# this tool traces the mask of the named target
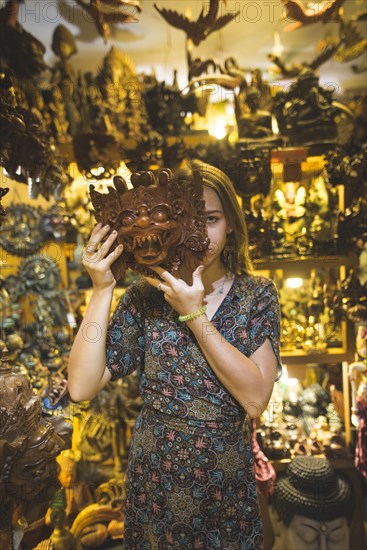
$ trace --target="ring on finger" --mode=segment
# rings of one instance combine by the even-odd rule
[[[160,282],[157,287],[158,290],[162,291],[162,284],[164,283]]]

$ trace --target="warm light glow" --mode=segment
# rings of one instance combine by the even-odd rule
[[[227,134],[227,120],[224,118],[220,118],[218,117],[215,121],[213,125],[209,125],[208,132],[209,134],[217,139],[223,139]]]
[[[88,193],[89,186],[92,182],[98,192],[108,192],[108,186],[113,186],[113,177],[105,179],[101,179],[95,180],[91,179],[87,179],[84,175],[79,172],[77,164],[74,162],[69,165],[69,169],[68,171],[73,181],[70,190],[85,187]],[[128,188],[132,188],[130,180],[131,171],[127,168],[126,164],[122,161],[116,172],[116,175],[119,175],[124,178],[127,184]],[[97,170],[99,168],[93,168],[95,174]]]
[[[296,278],[289,278],[286,280],[286,284],[289,288],[293,288],[294,289],[302,287],[303,283],[303,279],[302,278],[298,278],[294,277]]]
[[[287,381],[286,379],[285,384],[289,387],[295,387],[299,385],[299,380],[296,378],[287,378]]]
[[[272,116],[272,121],[271,126],[272,124],[272,130],[274,134],[279,134],[279,128],[278,123],[275,116]]]
[[[235,126],[234,105],[227,100],[225,101],[219,101],[215,103],[209,103],[206,115],[207,126],[207,130],[210,136],[220,140],[230,135]]]
[[[97,177],[102,174],[105,170],[104,167],[93,167],[95,168],[91,168],[90,172],[95,176]]]
[[[283,364],[282,373],[279,382],[283,383],[285,384],[288,379],[288,368],[286,364]]]
[[[283,53],[284,49],[284,46],[282,45],[279,31],[275,31],[273,37],[274,35],[274,44],[271,53],[276,56],[281,57]]]

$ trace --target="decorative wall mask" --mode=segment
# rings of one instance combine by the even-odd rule
[[[112,230],[117,230],[118,236],[115,243],[115,247],[120,243],[124,245],[124,251],[112,266],[112,271],[117,279],[123,276],[127,267],[143,273],[149,272],[149,267],[160,265],[172,271],[177,270],[186,257],[191,259],[194,264],[199,265],[209,245],[204,214],[204,201],[202,197],[202,179],[199,172],[194,172],[192,180],[182,177],[173,178],[172,171],[163,168],[157,177],[151,172],[137,172],[130,177],[133,188],[129,190],[124,179],[116,175],[114,179],[115,188],[110,188],[107,194],[98,193],[92,185],[90,193],[97,222],[108,223]]]
[[[175,78],[172,85],[169,85],[165,82],[160,82],[154,77],[150,77],[145,80],[144,98],[150,122],[155,131],[159,132],[163,135],[180,135],[186,132],[188,127],[184,120],[188,112],[198,112],[201,116],[205,116],[207,104],[208,101],[204,94],[195,95],[194,90],[190,93],[183,95]]]
[[[243,150],[241,152],[241,147],[238,147],[240,159],[235,163],[236,179],[235,187],[238,194],[245,198],[249,198],[259,193],[266,195],[269,193],[272,179],[272,176],[270,162],[270,151],[265,149],[253,150],[255,149]]]
[[[35,208],[27,205],[19,204],[14,204],[7,207],[7,214],[0,231],[1,241],[2,247],[8,252],[16,255],[23,256],[36,252],[39,248],[42,237],[39,227],[40,221],[40,212]]]
[[[120,144],[115,136],[107,133],[83,133],[74,137],[74,147],[75,155],[79,170],[84,174],[87,179],[91,180],[111,178],[116,172],[121,160]]]

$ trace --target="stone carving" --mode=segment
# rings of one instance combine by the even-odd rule
[[[287,550],[296,548],[305,549],[312,545],[316,548],[324,548],[328,550],[335,548],[349,548],[349,525],[354,511],[354,507],[351,484],[348,480],[337,475],[330,461],[326,458],[311,456],[296,456],[289,464],[284,475],[277,479],[271,507],[272,522],[277,539],[275,546]]]

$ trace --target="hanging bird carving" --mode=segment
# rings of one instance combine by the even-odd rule
[[[280,78],[293,78],[299,75],[302,70],[303,69],[308,67],[314,70],[318,69],[322,64],[330,59],[338,49],[339,45],[338,43],[324,42],[322,47],[314,59],[310,62],[295,63],[286,65],[283,59],[279,56],[268,54],[268,59],[274,63],[277,68],[272,71]]]
[[[367,51],[367,38],[360,33],[358,27],[355,22],[361,21],[362,22],[366,21],[367,12],[358,15],[349,20],[345,18],[340,18],[340,28],[339,30],[340,44],[333,58],[338,62],[347,62],[355,59],[359,57]]]
[[[325,23],[333,19],[338,13],[339,8],[340,8],[346,0],[326,0],[316,5],[313,2],[312,7],[306,8],[304,4],[299,0],[281,0],[285,6],[286,14],[285,18],[295,20],[296,22],[287,26],[284,30],[289,31],[311,24],[319,22]]]
[[[163,8],[159,8],[155,3],[154,5],[155,8],[165,20],[170,25],[185,32],[188,40],[189,38],[196,47],[213,32],[219,30],[236,18],[239,12],[225,14],[218,17],[218,12],[221,1],[226,5],[226,0],[210,0],[208,11],[205,16],[205,8],[204,6],[196,22],[188,17],[175,11]]]
[[[137,22],[136,12],[141,12],[140,0],[75,0],[78,5],[93,19],[99,34],[103,37],[105,44],[111,33],[109,23],[128,23]]]

